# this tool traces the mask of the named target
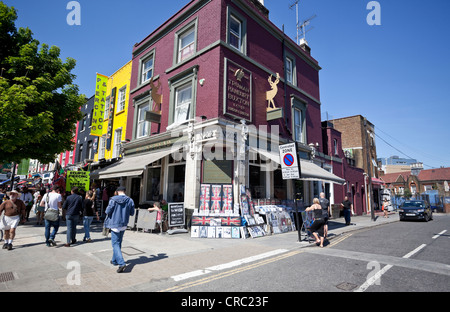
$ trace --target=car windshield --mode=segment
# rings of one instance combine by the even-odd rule
[[[422,201],[408,201],[403,204],[403,207],[410,207],[423,208],[424,206],[424,202]]]

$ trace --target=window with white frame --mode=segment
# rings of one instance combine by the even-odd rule
[[[104,113],[104,120],[107,120],[110,116],[109,117],[110,109],[110,100],[109,96],[106,100],[105,108]]]
[[[189,119],[190,110],[192,101],[192,85],[193,84],[189,83],[176,88],[175,99],[175,108],[174,123],[181,123]]]
[[[298,142],[302,143],[306,143],[306,122],[305,122],[307,106],[307,102],[295,95],[291,95],[292,115],[292,119],[293,139]]]
[[[105,158],[106,144],[106,138],[102,137],[100,137],[99,142],[99,147],[98,160],[103,159]]]
[[[115,130],[114,138],[113,157],[114,158],[120,157],[121,144],[122,138],[122,128],[120,128]]]
[[[241,51],[242,43],[242,23],[238,18],[233,15],[230,15],[229,20],[229,24],[228,43],[233,47],[240,51]]]
[[[292,59],[288,57],[286,57],[286,65],[285,63],[286,69],[286,79],[288,83],[294,84],[294,63]]]
[[[302,112],[300,109],[294,108],[294,129],[295,141],[299,142],[303,142],[303,119]]]
[[[148,81],[153,77],[154,61],[153,55],[150,56],[143,61],[142,60],[141,67],[142,65],[141,72],[141,84],[142,84]]]
[[[120,112],[125,109],[126,93],[126,86],[125,86],[119,90],[118,101],[117,108],[116,112]]]
[[[180,62],[192,56],[195,52],[195,27],[192,27],[178,37],[178,62]]]
[[[150,103],[149,101],[145,101],[145,102],[139,105],[137,110],[138,112],[137,119],[136,138],[139,138],[144,137],[149,135],[150,122],[145,119],[146,117],[146,112],[151,110],[150,109]]]

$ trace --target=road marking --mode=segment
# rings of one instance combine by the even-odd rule
[[[447,230],[443,230],[443,231],[432,237],[432,239],[436,239],[442,235],[447,232]]]
[[[384,267],[370,278],[357,289],[353,292],[363,292],[369,287],[375,283],[376,281],[380,279],[382,275],[386,273],[387,271],[393,267],[393,265],[387,265]],[[401,258],[408,259],[413,255],[420,251],[422,249],[427,246],[426,244],[422,244],[422,245],[418,247]]]
[[[304,252],[305,249],[292,251],[288,253],[284,253],[274,258],[265,259],[255,263],[252,263],[244,267],[240,267],[214,275],[180,285],[175,286],[161,291],[159,292],[177,292],[187,288],[193,287],[212,282],[213,281],[234,275],[240,273],[259,267],[265,265],[281,260]]]
[[[210,267],[205,269],[199,270],[194,271],[178,275],[172,276],[171,277],[174,281],[179,281],[211,273],[214,271],[218,271],[238,266],[244,264],[253,262],[284,253],[289,251],[285,249],[278,249],[269,252],[246,258],[219,265]]]

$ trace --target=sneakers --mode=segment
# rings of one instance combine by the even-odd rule
[[[5,243],[2,248],[3,249],[12,250],[12,244],[10,243]]]
[[[124,272],[124,271],[126,267],[126,265],[122,265],[124,266],[119,266],[118,270],[117,268],[117,273],[121,273]]]

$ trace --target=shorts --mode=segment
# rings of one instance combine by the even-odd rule
[[[43,206],[38,206],[36,210],[39,212],[44,212],[45,211],[45,207]]]
[[[4,226],[3,230],[7,230],[7,231],[11,229],[12,228],[16,229],[20,221],[20,216],[14,216],[10,217],[8,216],[4,216],[5,228]]]

